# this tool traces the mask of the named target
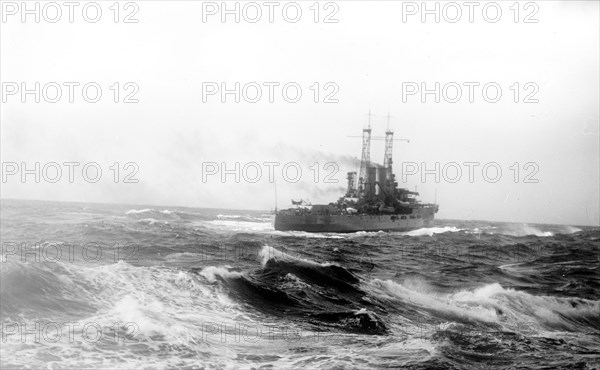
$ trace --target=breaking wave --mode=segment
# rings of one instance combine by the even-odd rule
[[[431,236],[435,234],[440,234],[450,232],[455,233],[453,232],[458,232],[462,230],[455,227],[450,227],[446,226],[448,227],[437,227],[423,228],[403,233],[404,235],[413,236]]]
[[[359,278],[341,266],[330,263],[321,263],[296,257],[269,246],[263,246],[259,254],[261,261],[261,269],[246,273],[235,271],[227,266],[209,266],[198,272],[211,283],[219,281],[226,286],[231,294],[263,312],[278,315],[285,311],[285,317],[294,317],[298,320],[307,316],[310,323],[318,327],[326,327],[366,334],[383,334],[387,332],[385,324],[374,311],[368,309],[369,302],[364,300],[365,294],[358,286]]]
[[[437,292],[422,281],[408,280],[402,284],[389,280],[374,279],[368,283],[367,289],[382,298],[415,306],[420,310],[425,310],[436,315],[441,319],[470,323],[499,324],[505,331],[513,331],[526,322],[531,330],[535,329],[537,332],[558,330],[576,332],[591,330],[600,335],[600,324],[597,320],[600,314],[600,301],[587,299],[546,296],[537,296],[521,291],[503,288],[499,283],[488,284],[471,290],[461,290],[450,293]]]

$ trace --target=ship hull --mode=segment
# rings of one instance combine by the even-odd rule
[[[431,226],[433,225],[434,215],[423,214],[415,217],[394,215],[331,215],[297,214],[276,214],[274,224],[275,230],[286,231],[329,232],[343,233],[363,231],[408,231]],[[403,220],[401,217],[407,217]]]

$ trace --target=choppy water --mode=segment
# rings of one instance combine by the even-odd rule
[[[0,306],[2,326],[1,368],[103,369],[162,368],[414,368],[568,368],[585,369],[600,368],[600,230],[596,228],[461,221],[438,221],[436,227],[401,233],[317,234],[273,231],[269,213],[185,208],[148,208],[108,205],[44,202],[2,201],[2,249]]]

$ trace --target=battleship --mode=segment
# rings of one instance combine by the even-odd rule
[[[370,122],[368,127],[363,129],[362,140],[362,154],[358,177],[356,172],[347,172],[347,192],[335,202],[313,205],[304,200],[292,201],[293,208],[275,210],[274,229],[282,231],[330,232],[340,233],[364,231],[407,231],[432,226],[435,215],[440,207],[436,204],[424,203],[418,200],[418,192],[399,187],[393,169],[392,150],[394,141],[407,139],[394,139],[392,130],[387,129],[384,137],[372,137]],[[381,165],[370,162],[370,148],[372,139],[385,139],[384,163]]]

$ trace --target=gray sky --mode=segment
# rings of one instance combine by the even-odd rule
[[[275,8],[273,24],[268,21],[267,7],[261,5],[264,15],[256,24],[230,17],[222,24],[218,14],[202,19],[203,2],[138,1],[134,24],[121,22],[135,8],[121,9],[116,24],[110,2],[99,2],[103,12],[99,21],[91,24],[81,17],[81,6],[75,9],[73,24],[69,22],[65,7],[58,23],[21,21],[20,14],[5,16],[1,24],[1,82],[21,84],[78,82],[72,104],[65,85],[58,103],[34,102],[34,96],[6,95],[1,108],[1,161],[44,165],[50,162],[96,162],[104,170],[98,183],[84,182],[79,166],[72,184],[64,172],[59,182],[34,181],[31,175],[22,183],[19,174],[8,176],[2,184],[2,198],[13,198],[230,208],[269,209],[274,207],[274,185],[268,182],[266,171],[257,183],[227,177],[224,184],[217,175],[202,179],[202,162],[225,162],[230,169],[252,162],[280,162],[276,175],[279,207],[286,206],[291,198],[309,198],[313,203],[333,201],[344,192],[346,171],[357,170],[361,141],[348,135],[360,135],[371,109],[373,134],[383,136],[388,112],[397,137],[409,138],[411,143],[395,142],[395,172],[402,181],[402,163],[424,163],[430,169],[453,162],[460,164],[463,178],[454,183],[442,177],[437,184],[432,174],[422,181],[420,174],[407,176],[405,187],[417,188],[424,201],[433,201],[436,193],[440,218],[599,225],[599,100],[599,4],[594,1],[537,1],[537,9],[520,2],[518,23],[510,3],[501,3],[502,15],[497,23],[486,22],[480,10],[487,2],[474,9],[474,22],[469,22],[466,7],[458,23],[435,22],[432,15],[421,23],[420,14],[403,16],[408,3],[389,1],[370,2],[360,1],[336,2],[327,9],[320,3],[319,23],[313,21],[312,2],[298,2],[303,14],[297,23],[287,22],[280,13],[285,1]],[[231,94],[223,104],[219,94],[202,98],[203,82],[226,83],[228,88],[253,82],[263,86],[261,101],[236,103]],[[428,94],[422,103],[420,94],[402,97],[405,82],[425,83],[427,88],[455,82],[462,87],[462,97],[454,104]],[[120,101],[133,89],[123,89],[126,82],[136,83],[138,104],[114,103],[113,83],[120,82]],[[83,100],[80,87],[89,82],[99,83],[103,96],[94,105]],[[285,182],[281,175],[282,165],[295,162],[304,170],[298,183]],[[297,104],[284,101],[280,87],[290,82],[298,83],[303,93]],[[481,87],[490,82],[498,83],[503,92],[497,104],[485,101]],[[503,170],[498,182],[485,181],[480,169],[487,163],[495,163]],[[323,183],[327,161],[339,164],[338,184]],[[137,183],[122,183],[127,161],[138,164]],[[383,142],[373,141],[372,161],[383,162]],[[336,103],[321,102],[334,88],[323,88],[329,81],[337,86]],[[464,162],[479,162],[471,183]],[[120,162],[119,183],[113,183],[112,163]],[[265,82],[278,82],[272,104]],[[319,162],[321,179],[315,184],[312,163]],[[337,8],[336,23],[324,23],[323,18]],[[475,82],[473,102],[469,101],[467,82]],[[525,177],[536,168],[535,183],[525,183]],[[525,16],[535,11],[536,23],[524,23]],[[319,103],[314,103],[314,83],[319,82]],[[514,103],[515,82],[519,82],[519,102]],[[533,91],[537,103],[522,102]],[[515,179],[515,161],[520,169],[516,184]],[[446,97],[456,96],[449,85]]]

